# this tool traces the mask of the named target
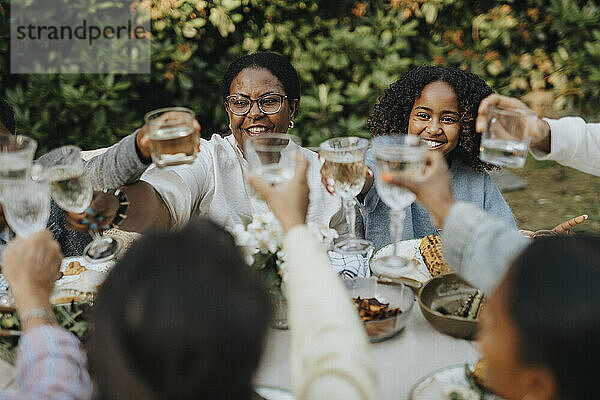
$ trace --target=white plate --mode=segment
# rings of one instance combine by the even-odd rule
[[[294,395],[290,392],[286,390],[272,387],[262,386],[254,386],[254,389],[259,395],[267,400],[295,400]]]
[[[419,250],[419,247],[422,239],[412,239],[398,242],[399,252],[401,256],[411,260],[411,269],[401,274],[404,276],[422,282],[428,281],[431,277],[431,275],[426,267]],[[371,260],[371,263],[379,258],[393,254],[393,244],[389,244],[376,251]]]
[[[76,261],[80,262],[81,265],[85,267],[87,271],[94,271],[86,274],[87,275],[91,275],[89,280],[93,284],[90,286],[94,286],[96,282],[102,280],[96,276],[99,274],[107,275],[110,270],[114,265],[115,261],[108,261],[101,263],[91,263],[83,258],[83,256],[78,256],[74,257],[68,257],[64,258],[61,264],[60,271],[64,272],[70,262]],[[60,287],[61,289],[70,288],[82,291],[90,291],[89,285],[84,282],[77,282],[83,278],[80,274],[75,275],[67,275],[56,281],[55,287]]]
[[[453,385],[468,389],[472,389],[465,375],[465,365],[461,364],[436,371],[428,375],[419,381],[412,389],[407,400],[443,400],[447,398],[442,394],[446,388]],[[486,393],[483,397],[479,397],[480,400],[502,400],[501,398],[492,394]],[[469,367],[472,371],[475,364],[470,364]]]

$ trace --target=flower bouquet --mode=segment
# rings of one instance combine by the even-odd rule
[[[274,327],[287,329],[287,306],[285,298],[287,277],[287,259],[284,246],[284,235],[283,230],[279,222],[271,212],[255,215],[252,219],[242,218],[243,223],[234,226],[232,233],[249,266],[259,272],[263,279],[270,296],[274,309]],[[307,224],[310,233],[329,248],[333,241],[338,235],[336,231],[325,226],[312,223]]]

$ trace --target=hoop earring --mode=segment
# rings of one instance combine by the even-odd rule
[[[292,120],[291,120],[288,126],[290,128],[288,129],[293,129],[295,126],[295,122]]]
[[[228,126],[231,131],[232,129],[231,122]]]

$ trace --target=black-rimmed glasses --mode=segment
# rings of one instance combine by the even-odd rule
[[[275,114],[280,111],[284,100],[289,97],[285,95],[276,93],[268,93],[261,96],[256,99],[252,99],[247,96],[237,94],[231,95],[226,97],[227,104],[230,111],[234,114],[240,116],[246,115],[250,110],[254,102],[256,102],[260,111],[265,114]]]

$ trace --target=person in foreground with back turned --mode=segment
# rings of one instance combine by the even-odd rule
[[[202,219],[191,223],[178,232],[161,232],[148,235],[134,245],[112,271],[99,291],[94,312],[95,328],[90,339],[90,368],[95,384],[95,399],[250,399],[252,395],[252,376],[260,358],[270,313],[265,289],[244,261],[230,234],[213,222]],[[284,228],[289,267],[289,314],[292,338],[291,363],[293,390],[297,399],[378,399],[376,371],[363,326],[342,283],[330,269],[325,249],[308,233],[305,223],[308,206],[307,161],[301,157],[297,162],[296,176],[279,191],[268,188],[253,180],[254,186],[265,198]],[[33,326],[25,324],[26,333],[19,351],[16,373],[21,392],[15,398],[90,399],[91,385],[85,367],[85,356],[70,333],[53,326],[44,332],[44,341],[27,344],[34,333]],[[48,298],[60,260],[59,247],[46,236],[47,246],[54,247],[53,257],[45,257],[42,246],[30,239],[16,239],[6,251],[7,276],[14,290],[18,308],[26,313],[35,305],[41,309],[31,323],[53,324]],[[44,275],[21,275],[22,258],[12,250],[21,243],[28,252],[26,271],[46,266],[45,260],[52,260]],[[44,388],[77,386],[78,391],[49,391],[43,396],[30,395],[42,382]],[[68,350],[53,352],[51,346],[63,336],[68,341]],[[59,359],[61,375],[46,367],[54,359]],[[37,291],[20,290],[31,282],[39,282]],[[31,358],[25,356],[32,352],[43,356]]]
[[[427,157],[428,164],[424,180],[409,180],[396,176],[383,175],[383,180],[409,188],[416,193],[418,200],[429,209],[434,223],[443,228],[442,238],[444,255],[448,264],[475,286],[492,295],[482,317],[480,337],[483,355],[487,360],[489,371],[485,383],[487,388],[508,400],[581,400],[595,398],[597,393],[596,381],[597,369],[594,361],[600,357],[600,308],[600,239],[575,236],[559,236],[531,240],[524,237],[515,229],[469,204],[455,201],[452,195],[450,180],[445,162],[439,154],[431,153]]]

